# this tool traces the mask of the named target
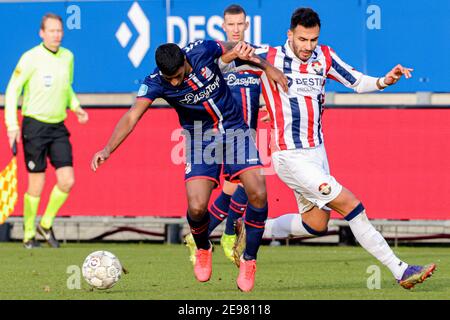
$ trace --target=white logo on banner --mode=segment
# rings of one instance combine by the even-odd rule
[[[128,12],[128,16],[131,22],[137,31],[138,31],[139,35],[128,54],[130,60],[135,68],[138,68],[150,47],[150,22],[147,18],[142,9],[136,1],[135,1]],[[122,22],[115,35],[121,46],[124,48],[127,46],[132,36],[132,33],[126,23]]]

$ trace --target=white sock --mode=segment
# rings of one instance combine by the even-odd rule
[[[364,210],[349,221],[349,225],[355,237],[362,247],[390,269],[396,280],[400,280],[404,272],[408,266],[408,264],[398,259],[383,237],[373,226],[370,222]]]
[[[263,233],[263,238],[287,238],[292,235],[293,236],[314,236],[307,231],[303,225],[300,213],[296,213],[294,214],[285,214],[274,219],[270,219],[266,221],[264,235]]]

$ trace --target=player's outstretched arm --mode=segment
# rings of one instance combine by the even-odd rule
[[[124,114],[117,124],[106,146],[101,150],[96,153],[93,157],[91,161],[91,170],[96,171],[100,165],[104,163],[109,157],[126,138],[132,131],[139,120],[151,104],[151,101],[146,99],[137,99],[133,106]]]
[[[385,89],[387,87],[396,83],[404,74],[406,79],[411,78],[413,69],[405,67],[399,64],[397,65],[384,76],[380,78],[367,75],[356,70],[346,63],[338,56],[334,50],[326,46],[322,46],[322,49],[327,49],[326,52],[329,52],[329,57],[332,62],[328,72],[327,77],[337,81],[359,93],[363,93],[372,92]]]

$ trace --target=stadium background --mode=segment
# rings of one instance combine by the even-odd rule
[[[321,15],[322,24],[321,42],[332,46],[343,59],[359,70],[374,76],[382,76],[397,63],[414,68],[413,78],[401,82],[377,96],[366,95],[362,102],[341,85],[330,82],[327,87],[329,94],[327,98],[329,109],[324,112],[324,131],[331,169],[335,177],[359,196],[369,210],[369,217],[379,219],[450,219],[450,171],[449,80],[450,27],[448,17],[450,6],[447,0],[422,1],[388,0],[301,1],[274,1],[156,1],[0,1],[0,41],[5,45],[0,54],[0,95],[4,93],[11,74],[21,54],[40,42],[38,28],[42,15],[50,11],[61,15],[65,23],[64,46],[75,54],[75,90],[90,113],[90,123],[85,126],[78,125],[74,116],[69,114],[68,123],[74,147],[76,185],[68,201],[61,211],[60,216],[140,216],[185,217],[186,204],[183,181],[184,165],[172,163],[171,154],[180,141],[170,139],[178,124],[176,114],[162,103],[156,110],[150,110],[127,141],[98,173],[90,172],[89,162],[94,152],[104,145],[116,122],[125,111],[140,81],[154,69],[153,52],[159,44],[172,41],[182,45],[200,38],[219,38],[224,36],[220,27],[223,8],[234,2],[242,4],[247,11],[251,22],[248,40],[257,44],[279,45],[284,43],[291,13],[297,6],[311,6]],[[271,217],[298,210],[292,192],[273,175],[267,175]],[[0,128],[0,167],[4,167],[10,159],[3,119]],[[22,196],[26,186],[26,178],[21,149],[18,156],[19,171],[19,191]],[[45,194],[49,191],[54,181],[53,175],[48,175]],[[22,203],[20,199],[15,215],[22,215]],[[5,116],[0,108],[0,119]],[[0,105],[5,103],[1,95]]]

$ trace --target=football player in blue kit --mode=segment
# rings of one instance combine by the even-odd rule
[[[225,179],[223,185],[222,191],[209,208],[210,217],[209,230],[209,235],[226,218],[226,226],[220,241],[226,257],[232,261],[236,262],[233,257],[233,248],[236,242],[235,221],[243,216],[246,210],[248,198],[242,183],[233,183]],[[260,75],[254,72],[226,70],[229,66],[219,62],[219,65],[224,76],[225,80],[231,91],[234,101],[242,111],[242,117],[254,134],[256,134],[259,110],[260,106],[259,100],[261,91],[260,82]],[[223,14],[224,22],[222,26],[228,41],[244,41],[245,33],[249,26],[249,22],[246,19],[246,12],[241,6],[233,4],[229,6],[225,9]],[[192,234],[188,234],[185,238],[186,245],[189,249],[191,262],[195,265],[195,255],[196,245]]]
[[[186,160],[185,181],[188,203],[187,218],[196,246],[196,261],[193,270],[198,281],[203,282],[210,280],[212,269],[212,247],[208,237],[210,218],[208,211],[208,203],[212,190],[219,185],[219,180],[222,169],[228,180],[242,182],[248,196],[245,222],[246,234],[246,248],[241,258],[237,285],[240,290],[247,292],[253,290],[256,270],[256,258],[263,232],[268,210],[265,178],[261,171],[262,167],[256,147],[250,131],[242,116],[242,111],[233,99],[232,94],[218,66],[218,59],[223,56],[225,61],[239,58],[262,69],[270,79],[279,84],[283,90],[287,90],[287,79],[282,73],[264,60],[253,56],[254,48],[244,42],[227,42],[200,40],[181,49],[175,44],[165,44],[158,47],[155,54],[157,67],[152,74],[146,77],[140,88],[135,102],[128,112],[122,116],[105,147],[94,155],[90,166],[95,172],[110,156],[131,132],[139,120],[155,99],[164,98],[177,112],[186,137]]]

